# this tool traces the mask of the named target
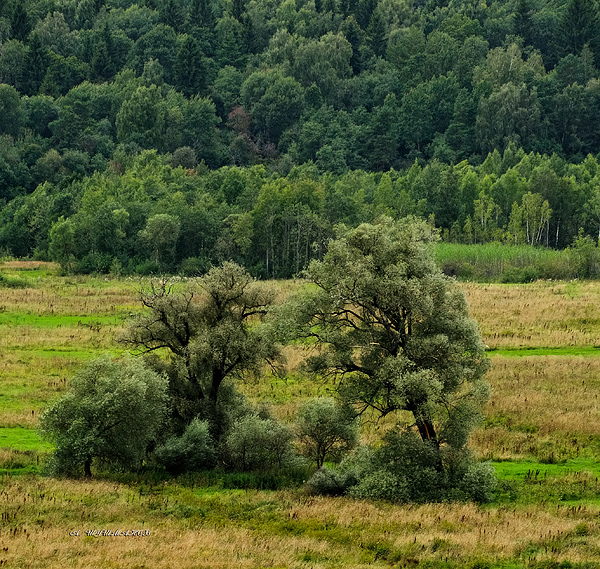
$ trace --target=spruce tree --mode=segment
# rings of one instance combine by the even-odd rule
[[[91,63],[92,78],[96,80],[107,80],[113,77],[118,70],[113,60],[114,46],[111,31],[106,23],[103,29],[100,37],[94,47]]]
[[[187,36],[179,48],[174,65],[174,72],[175,86],[186,95],[189,96],[202,93],[206,85],[206,66],[204,60],[204,55],[197,41],[192,36]]]
[[[579,55],[586,43],[598,57],[600,44],[600,22],[598,10],[598,6],[596,0],[570,0],[559,22],[556,36],[556,53],[559,59],[569,54]]]
[[[26,57],[26,66],[27,72],[23,82],[25,94],[32,96],[37,94],[46,74],[47,67],[49,62],[48,57],[48,52],[36,35],[33,35],[29,44],[29,51]]]
[[[342,31],[352,48],[352,56],[350,62],[350,64],[353,70],[354,74],[358,74],[362,69],[360,54],[360,48],[363,42],[363,33],[358,25],[354,16],[349,16],[342,25]]]
[[[27,12],[20,1],[16,6],[13,12],[11,22],[12,34],[13,38],[22,41],[26,39],[31,30],[31,26]]]
[[[514,15],[513,26],[514,33],[522,38],[525,45],[531,45],[533,36],[532,8],[530,0],[518,0],[517,7]]]

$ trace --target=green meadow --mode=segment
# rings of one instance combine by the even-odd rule
[[[259,474],[210,472],[172,478],[160,472],[111,473],[89,480],[52,479],[44,474],[44,464],[52,448],[36,434],[37,420],[44,406],[64,393],[70,378],[84,361],[101,354],[121,355],[125,350],[115,341],[130,314],[140,311],[137,292],[143,281],[60,276],[53,265],[33,269],[4,267],[6,277],[26,281],[26,287],[0,287],[0,565],[19,568],[32,567],[207,567],[323,567],[534,568],[600,568],[600,320],[594,316],[600,301],[600,282],[539,281],[529,284],[462,284],[474,316],[478,321],[491,358],[489,380],[493,391],[481,426],[472,434],[471,445],[478,457],[493,462],[499,480],[495,502],[482,506],[466,503],[402,505],[310,496],[299,482]],[[309,345],[286,346],[287,367],[281,376],[267,371],[239,387],[253,401],[271,405],[276,416],[291,423],[300,404],[311,397],[334,393],[335,385],[316,383],[302,373],[300,363]],[[375,439],[392,424],[393,418],[378,422],[364,420],[361,434],[365,442]],[[147,530],[150,535],[125,537],[85,535],[85,530]],[[282,297],[300,284],[280,283]]]

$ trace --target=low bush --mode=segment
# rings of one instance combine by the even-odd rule
[[[331,469],[325,466],[315,472],[306,483],[308,490],[312,493],[322,495],[328,495],[333,496],[346,494],[349,489],[357,484],[355,473],[351,471],[345,471],[338,469]]]
[[[98,273],[105,274],[109,272],[113,262],[113,257],[109,254],[93,253],[89,253],[74,264],[73,271],[77,274],[85,274]]]
[[[279,469],[292,465],[299,458],[294,454],[292,445],[293,437],[292,430],[271,418],[262,418],[255,413],[241,418],[234,423],[225,440],[225,455],[228,465],[233,469],[245,471]]]
[[[9,277],[1,273],[0,274],[0,287],[17,289],[18,288],[27,288],[29,285],[28,281],[24,279],[16,277]]]
[[[169,473],[176,475],[186,471],[196,471],[212,467],[216,459],[216,455],[213,440],[210,434],[208,422],[194,419],[186,429],[183,435],[170,437],[166,442],[155,449],[154,454],[159,464],[163,465]]]
[[[339,460],[344,453],[356,446],[359,434],[359,426],[355,411],[350,407],[337,404],[333,398],[318,398],[308,402],[301,407],[298,413],[297,430],[304,456],[316,462],[317,468],[321,468],[325,460]]]
[[[347,494],[356,498],[388,500],[394,502],[422,502],[452,500],[472,500],[478,502],[492,501],[496,483],[495,473],[490,464],[477,463],[467,448],[455,449],[448,447],[439,450],[413,432],[393,430],[384,437],[384,444],[375,449],[362,448],[342,462],[337,470],[321,469],[307,483],[309,489],[318,494]]]

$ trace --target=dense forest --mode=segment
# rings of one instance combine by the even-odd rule
[[[406,0],[138,0],[14,0],[0,4],[0,248],[5,254],[59,260],[68,271],[117,273],[175,271],[194,274],[228,258],[238,261],[259,277],[286,277],[296,274],[310,258],[321,256],[338,223],[353,226],[381,216],[421,215],[441,229],[444,240],[466,243],[498,242],[565,248],[582,235],[600,235],[600,127],[596,119],[600,105],[600,18],[595,0],[540,1]]]

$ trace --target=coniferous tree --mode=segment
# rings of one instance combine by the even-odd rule
[[[387,43],[386,38],[386,31],[384,22],[380,12],[377,10],[372,13],[369,25],[367,29],[367,34],[369,38],[369,45],[373,51],[377,56],[383,56],[385,52]]]
[[[215,24],[215,19],[210,0],[192,0],[190,5],[189,16],[191,24],[195,27],[207,28],[212,29]]]
[[[242,14],[244,13],[245,9],[245,4],[244,0],[233,0],[232,5],[232,14],[234,18],[241,22],[242,18]]]
[[[246,11],[244,12],[241,17],[240,21],[242,25],[243,29],[242,33],[245,46],[247,54],[256,53],[259,51],[260,41],[257,36],[253,21]]]
[[[167,0],[163,5],[161,12],[161,20],[167,25],[171,27],[177,31],[180,29],[182,21],[182,15],[180,7],[174,0]]]
[[[176,87],[188,96],[203,93],[206,86],[206,71],[205,58],[200,47],[198,42],[191,36],[187,36],[181,45],[177,53],[174,65],[174,82]]]
[[[513,19],[513,27],[514,33],[522,38],[525,45],[531,45],[533,36],[533,25],[532,16],[533,12],[530,0],[518,0],[516,10]]]
[[[22,3],[18,2],[13,12],[11,20],[12,36],[16,39],[24,42],[32,28],[30,22],[28,14]]]
[[[362,69],[360,54],[360,49],[363,39],[362,37],[363,33],[358,25],[354,16],[349,16],[342,25],[342,32],[352,47],[352,56],[350,62],[350,64],[353,70],[354,74],[358,74]]]
[[[366,30],[369,25],[372,16],[376,6],[376,0],[358,0],[356,11],[356,18],[357,22],[363,30]]]
[[[92,78],[98,80],[107,80],[111,78],[119,71],[113,59],[114,45],[111,32],[107,24],[103,28],[100,38],[96,43],[94,49],[91,62],[91,66]]]
[[[556,37],[556,51],[559,58],[568,54],[579,55],[587,43],[598,58],[599,52],[598,48],[600,45],[600,23],[598,7],[596,0],[570,0],[559,22]]]
[[[23,81],[25,93],[31,96],[37,94],[46,74],[48,63],[48,53],[46,49],[42,44],[38,36],[34,35],[29,43],[29,51],[26,58],[26,63],[25,67],[27,71]]]

